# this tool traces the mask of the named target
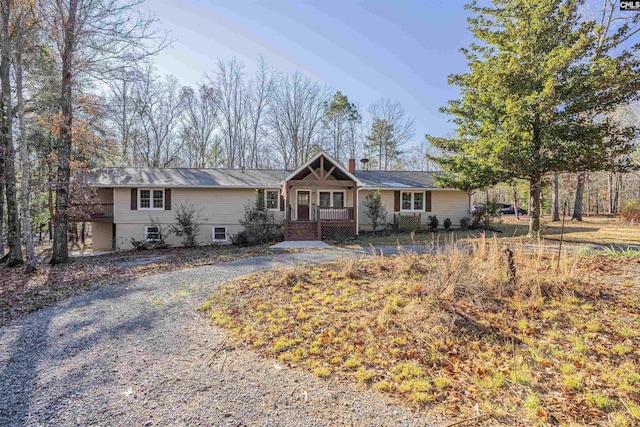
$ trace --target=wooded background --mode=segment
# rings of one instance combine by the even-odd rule
[[[299,71],[289,75],[273,68],[261,58],[256,58],[256,73],[248,73],[246,65],[233,58],[220,58],[214,70],[202,70],[204,76],[196,86],[183,86],[173,75],[160,75],[154,65],[154,55],[171,44],[159,21],[143,7],[143,0],[0,0],[0,8],[0,226],[0,252],[8,266],[21,264],[26,257],[30,271],[35,267],[34,242],[51,239],[53,244],[52,264],[68,260],[69,217],[83,214],[83,205],[93,204],[93,193],[79,178],[90,168],[101,166],[226,168],[295,168],[321,148],[343,163],[349,158],[370,159],[367,168],[386,170],[437,170],[438,159],[447,158],[451,151],[432,147],[433,140],[414,133],[414,121],[390,95],[365,107],[347,96],[348,88],[331,88]],[[572,213],[579,199],[588,213],[615,214],[627,201],[640,197],[640,176],[632,168],[603,170],[607,165],[580,170],[557,167],[543,177],[543,210],[553,211],[550,201],[572,199]],[[621,42],[637,35],[638,15],[630,15],[620,23],[613,14],[616,1],[604,0],[598,25],[607,24],[605,41]],[[515,176],[509,183],[496,186],[489,179],[475,188],[492,188],[477,193],[476,200],[488,197],[528,206],[527,182]],[[614,121],[636,124],[640,119],[637,97],[629,96],[623,105],[617,105]],[[573,2],[550,0],[544,2],[551,12]],[[630,165],[638,160],[637,150],[623,157]],[[522,9],[518,0],[500,2]]]

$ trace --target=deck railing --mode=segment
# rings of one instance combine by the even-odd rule
[[[114,206],[113,204],[101,204],[97,209],[97,210],[91,213],[92,218],[93,217],[98,217],[113,218],[114,214],[113,210]]]
[[[330,207],[317,207],[317,217],[322,221],[354,221],[354,207],[344,207],[340,208]]]
[[[102,203],[103,204],[87,205],[73,205],[71,211],[70,220],[74,221],[87,222],[92,220],[111,219],[114,217],[113,203],[106,204]]]

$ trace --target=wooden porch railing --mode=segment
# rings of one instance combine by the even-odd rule
[[[104,217],[105,218],[113,218],[114,214],[113,210],[114,206],[113,204],[100,204],[102,205],[97,206],[95,210],[92,212],[90,214],[92,218]]]
[[[331,208],[333,207],[317,207],[317,218],[322,221],[354,221],[354,207]]]
[[[84,215],[74,215],[72,214],[70,219],[71,221],[86,222],[90,222],[91,220],[110,219],[114,217],[113,203],[108,204],[102,203],[104,204],[88,205],[77,205],[73,206],[81,209],[81,211],[87,213]]]

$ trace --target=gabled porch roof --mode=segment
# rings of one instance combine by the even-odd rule
[[[354,182],[358,188],[364,185],[354,174],[350,172],[336,160],[323,151],[320,151],[297,169],[292,172],[284,179],[283,188],[289,180],[301,180],[311,174],[313,174],[317,180],[324,180],[328,176],[332,175],[338,180],[349,180]],[[316,170],[320,170],[320,174],[326,173],[328,175],[319,176],[316,172]]]

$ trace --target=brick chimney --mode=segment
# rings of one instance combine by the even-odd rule
[[[354,158],[350,158],[349,160],[348,158],[348,171],[353,174],[355,174],[356,168],[356,161]]]

